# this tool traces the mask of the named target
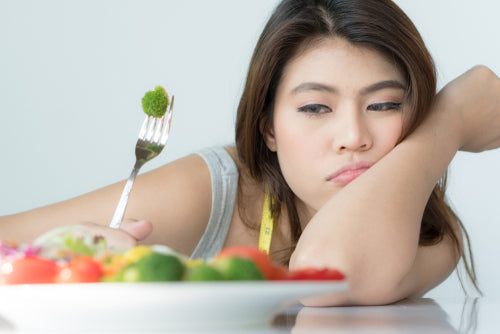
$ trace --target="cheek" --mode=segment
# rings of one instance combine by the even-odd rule
[[[306,150],[306,148],[310,146],[304,138],[292,127],[283,126],[275,128],[275,132],[276,148],[278,156],[282,169],[289,167],[282,165],[295,161],[299,156],[303,155]]]
[[[321,133],[315,126],[310,126],[301,116],[286,114],[278,114],[275,120],[274,134],[277,152],[281,162],[289,162],[293,161],[300,165],[308,161],[315,156],[315,151],[318,150],[319,144],[322,142]]]
[[[402,120],[399,116],[385,123],[383,127],[379,127],[375,130],[376,132],[376,138],[377,146],[387,153],[395,147],[399,139],[402,132]]]
[[[274,134],[276,149],[278,153],[293,150],[293,146],[298,148],[304,145],[302,136],[300,133],[300,129],[296,121],[291,116],[285,117],[285,112],[277,111],[273,120],[274,124],[273,130]]]
[[[314,133],[309,132],[302,124],[292,117],[286,118],[276,118],[274,133],[278,159],[283,174],[289,183],[290,177],[295,178],[303,173],[308,171],[311,167],[311,163],[315,160],[314,155],[318,145]]]
[[[276,129],[275,134],[276,142],[276,146],[278,151],[294,151],[294,146],[297,150],[306,145],[304,138],[294,128],[290,127],[283,126]]]

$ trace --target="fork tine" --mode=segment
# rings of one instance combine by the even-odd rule
[[[165,120],[165,116],[163,116],[158,122],[155,127],[154,131],[154,135],[152,141],[155,144],[159,142],[160,137],[162,133],[162,129],[164,126]]]
[[[142,124],[139,134],[139,139],[144,139],[145,135],[147,131],[149,119],[149,116],[146,116]]]
[[[167,141],[170,129],[173,111],[174,97],[173,95],[172,97],[169,109],[168,114],[163,117],[166,117],[167,118],[163,129],[161,137],[160,142],[161,145],[165,145]]]
[[[157,122],[157,118],[155,118],[151,116],[151,119],[148,128],[145,138],[146,141],[151,141],[151,139],[153,136],[155,128]]]

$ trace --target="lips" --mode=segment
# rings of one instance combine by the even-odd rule
[[[326,181],[332,182],[343,185],[349,183],[358,177],[371,167],[375,163],[366,161],[361,161],[346,165],[340,168],[328,177]]]

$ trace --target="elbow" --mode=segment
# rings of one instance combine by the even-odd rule
[[[304,298],[299,301],[305,306],[313,307],[350,306],[358,305],[363,306],[385,305],[394,303],[406,298],[414,294],[408,281],[403,278],[407,275],[407,271],[397,269],[402,267],[398,265],[391,265],[391,260],[381,267],[380,264],[372,265],[363,261],[352,261],[349,259],[338,259],[334,262],[322,263],[318,254],[311,253],[301,253],[293,255],[290,261],[290,269],[311,268],[309,267],[337,269],[345,275],[345,280],[348,288],[344,291],[340,291]]]
[[[378,306],[392,304],[414,295],[407,290],[401,288],[401,284],[395,281],[385,280],[379,280],[361,279],[351,274],[346,275],[347,291],[330,293],[304,298],[300,300],[303,305],[309,307],[322,307],[345,306]]]

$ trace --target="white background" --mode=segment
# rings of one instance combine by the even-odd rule
[[[133,149],[143,115],[140,102],[144,92],[159,84],[175,94],[176,101],[171,136],[164,152],[142,170],[149,170],[205,146],[232,143],[235,112],[244,82],[251,53],[262,28],[277,0],[271,0],[190,0],[144,0],[140,1],[110,0],[67,1],[63,0],[0,0],[0,215],[10,214],[69,198],[128,177],[134,162]],[[437,63],[440,87],[474,65],[482,62],[500,75],[500,19],[500,2],[493,0],[422,0],[397,0],[399,4],[415,22]],[[450,201],[463,220],[471,236],[480,283],[486,296],[499,295],[500,265],[498,261],[500,229],[500,150],[479,154],[458,153],[451,166],[449,192]],[[456,276],[452,275],[444,284],[430,292],[429,296],[454,296],[461,293]]]

